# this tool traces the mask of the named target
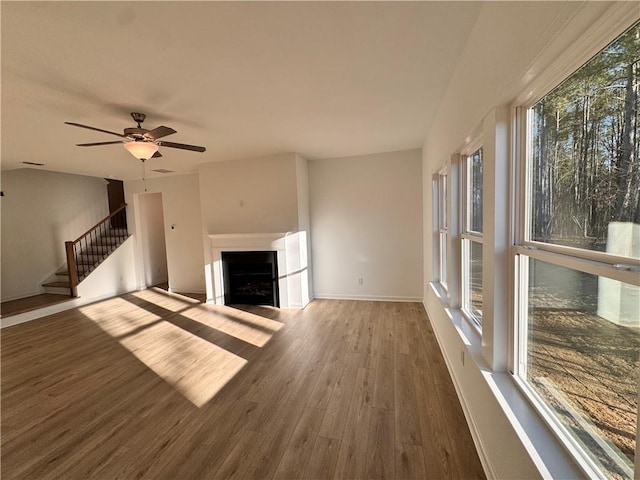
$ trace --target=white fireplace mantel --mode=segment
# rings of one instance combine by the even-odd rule
[[[209,247],[205,249],[206,257],[206,264],[205,268],[207,295],[207,303],[224,304],[224,283],[221,252],[257,251],[277,251],[279,300],[281,308],[304,308],[309,302],[309,277],[307,253],[307,243],[306,232],[287,232],[283,233],[214,234],[205,235]]]

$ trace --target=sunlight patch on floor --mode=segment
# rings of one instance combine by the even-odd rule
[[[258,347],[262,347],[270,340],[274,333],[281,329],[284,324],[280,322],[272,320],[244,311],[224,306],[210,305],[203,304],[182,313],[185,317],[200,323],[243,341]]]
[[[196,406],[200,407],[210,400],[248,361],[216,345],[186,331],[168,322],[164,321],[125,338],[119,342],[141,361],[171,385]]]
[[[131,293],[132,296],[154,304],[166,310],[173,312],[177,312],[186,308],[199,304],[199,301],[182,295],[171,293],[156,287],[152,287],[147,289]]]
[[[195,330],[185,328],[181,323],[190,320],[204,327],[198,327],[205,332],[207,327],[257,347],[263,347],[284,324],[246,311],[224,306],[202,304],[196,300],[159,289],[148,289],[79,308],[81,312],[117,341],[138,359],[195,405],[200,407],[207,403],[248,363],[245,359],[223,348]]]
[[[121,337],[159,321],[163,317],[136,306],[121,298],[115,298],[106,301],[79,308],[80,312],[96,323],[101,329],[113,337]]]

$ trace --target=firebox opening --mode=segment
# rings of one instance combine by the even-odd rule
[[[280,307],[279,300],[277,258],[277,251],[244,251],[242,252],[221,252],[224,283],[224,305],[240,304],[251,305],[268,305],[276,307]]]

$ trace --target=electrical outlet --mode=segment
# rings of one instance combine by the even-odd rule
[[[465,364],[465,351],[463,350],[461,350],[461,361],[463,367]]]
[[[357,281],[359,286],[363,286],[363,277],[358,277]]]

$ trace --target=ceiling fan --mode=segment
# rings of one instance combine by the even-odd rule
[[[121,144],[136,158],[143,161],[162,156],[158,150],[160,146],[199,152],[207,151],[205,147],[164,141],[159,139],[178,132],[172,128],[164,126],[160,126],[152,130],[142,129],[142,124],[147,116],[142,113],[134,112],[130,114],[138,127],[125,128],[123,134],[81,124],[72,122],[64,122],[65,124],[101,132],[117,136],[123,140],[102,142],[76,144],[76,146],[88,147],[115,144]]]

